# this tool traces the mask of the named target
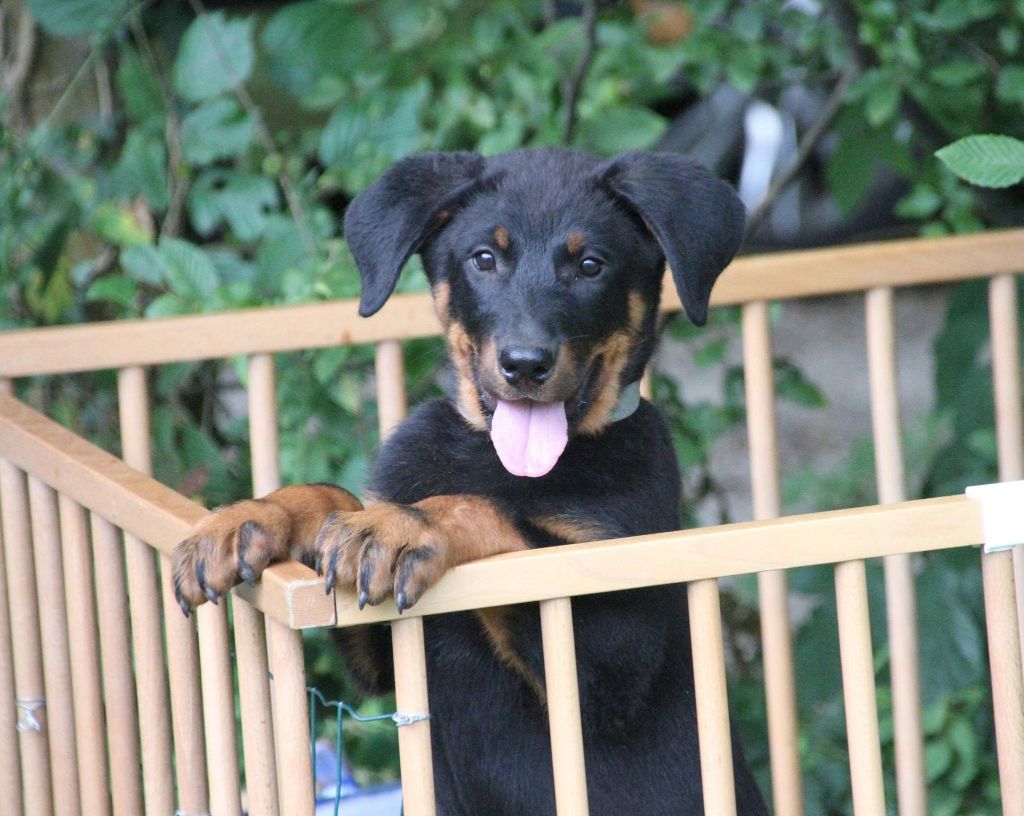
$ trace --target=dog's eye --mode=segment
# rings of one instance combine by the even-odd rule
[[[471,259],[475,268],[481,271],[490,272],[496,270],[496,263],[495,256],[489,251],[483,250],[474,254]]]
[[[589,257],[583,259],[579,265],[580,274],[585,277],[592,278],[597,276],[604,269],[604,264],[595,258]]]

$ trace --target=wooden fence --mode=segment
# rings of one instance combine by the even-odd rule
[[[981,518],[976,502],[962,496],[906,502],[900,441],[893,324],[893,287],[989,277],[993,372],[1001,479],[1024,479],[1016,274],[1024,264],[1024,229],[972,236],[896,242],[745,258],[736,261],[715,289],[712,305],[741,304],[755,521],[741,524],[515,553],[457,567],[401,618],[392,603],[359,611],[350,594],[323,595],[321,579],[295,562],[269,567],[258,586],[235,588],[229,604],[201,606],[191,621],[179,614],[169,583],[169,553],[206,510],[152,480],[146,367],[180,361],[247,355],[253,486],[258,496],[280,486],[273,353],[347,343],[375,343],[381,430],[387,433],[406,413],[401,340],[438,333],[427,296],[398,296],[375,318],[361,321],[352,302],[14,332],[0,335],[0,498],[3,544],[0,554],[0,701],[0,796],[6,814],[240,814],[240,764],[235,731],[236,669],[248,807],[253,815],[312,813],[313,801],[301,629],[392,620],[398,709],[410,713],[428,711],[422,615],[532,601],[540,603],[558,815],[587,814],[587,804],[571,613],[573,595],[688,581],[700,743],[706,814],[724,816],[735,812],[718,586],[720,577],[757,572],[760,596],[774,812],[782,816],[803,814],[786,569],[811,564],[834,563],[853,800],[856,816],[885,813],[864,558],[884,557],[895,724],[898,811],[901,816],[926,815],[912,553],[980,544]],[[768,301],[864,291],[879,506],[781,519]],[[1024,616],[1024,547],[982,558],[1000,783],[1005,816],[1024,814],[1024,697],[1020,647]],[[104,453],[11,396],[15,377],[117,368],[123,461]],[[435,813],[428,719],[398,729],[405,811],[410,816]],[[680,306],[666,286],[666,311]]]

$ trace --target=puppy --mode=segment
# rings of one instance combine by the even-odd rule
[[[487,158],[471,153],[425,154],[401,161],[353,201],[345,216],[345,236],[362,275],[361,315],[370,316],[384,306],[411,254],[421,254],[454,373],[453,395],[421,405],[384,443],[369,486],[378,502],[364,509],[348,492],[326,485],[290,486],[259,500],[236,503],[209,516],[179,548],[174,582],[184,609],[217,597],[240,579],[253,580],[267,563],[292,556],[316,565],[329,584],[358,592],[360,606],[394,598],[399,610],[409,609],[448,568],[473,559],[527,548],[677,530],[681,481],[669,432],[655,408],[639,397],[638,382],[656,343],[656,320],[666,260],[689,319],[704,324],[713,283],[741,244],[744,210],[731,188],[679,155],[635,152],[610,160],[568,150],[540,149]],[[699,814],[703,809],[685,586],[665,586],[575,598],[573,608],[590,811],[593,816]],[[445,816],[534,816],[555,813],[538,610],[534,604],[425,618],[432,739],[439,813]],[[348,665],[367,690],[382,692],[392,685],[389,638],[383,626],[339,631]],[[738,812],[746,816],[768,813],[733,735]]]

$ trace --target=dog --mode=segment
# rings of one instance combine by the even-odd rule
[[[468,152],[423,154],[400,161],[349,204],[343,230],[361,275],[360,315],[376,313],[394,291],[401,269],[415,252],[422,257],[455,377],[451,397],[422,404],[384,442],[370,482],[376,502],[365,508],[343,489],[328,485],[292,486],[220,509],[203,520],[177,550],[174,583],[183,610],[216,598],[240,580],[254,581],[266,564],[293,556],[316,566],[331,587],[357,591],[360,607],[393,598],[400,612],[410,608],[449,568],[473,559],[530,548],[678,530],[680,477],[670,434],[654,406],[639,398],[638,381],[655,347],[658,307],[666,260],[690,320],[705,323],[713,284],[740,246],[746,214],[733,189],[693,162],[676,154],[632,152],[610,160],[564,149],[534,149],[488,158]],[[605,816],[703,813],[689,629],[685,586],[662,586],[572,599],[590,814]],[[538,608],[524,605],[429,617],[424,620],[438,813],[444,816],[535,816],[555,813]],[[380,626],[339,630],[347,665],[366,691],[383,692],[394,686],[387,629]],[[737,812],[755,816],[768,812],[733,734]]]

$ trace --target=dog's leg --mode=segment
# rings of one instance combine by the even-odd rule
[[[434,496],[406,506],[385,501],[358,512],[340,512],[332,514],[323,526],[317,541],[318,566],[325,573],[328,585],[358,590],[360,604],[378,604],[392,595],[400,611],[410,607],[451,567],[487,556],[526,549],[528,545],[507,516],[491,500],[471,495]]]
[[[312,566],[314,559],[313,545],[324,522],[333,512],[361,510],[362,504],[344,489],[329,485],[302,485],[282,488],[262,498],[242,501],[220,508],[201,520],[176,550],[173,580],[178,601],[185,613],[208,599],[213,603],[238,582],[256,580],[268,564],[294,557]]]

